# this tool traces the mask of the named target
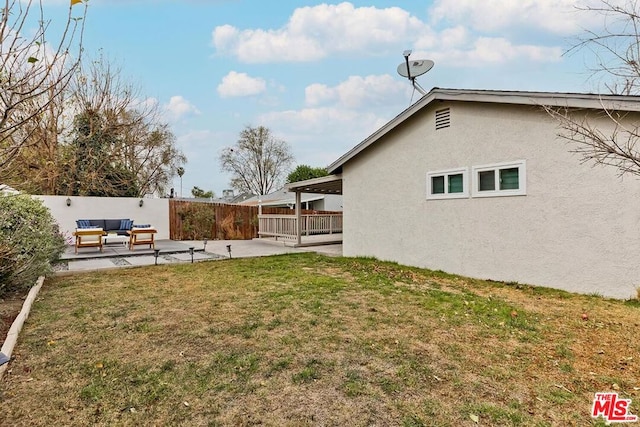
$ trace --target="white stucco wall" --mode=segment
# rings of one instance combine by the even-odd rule
[[[333,194],[325,194],[323,199],[313,202],[313,209],[317,210],[332,211],[342,211],[342,196]]]
[[[571,146],[556,137],[556,125],[547,115],[534,107],[463,103],[438,103],[437,108],[451,107],[451,128],[434,131],[434,106],[425,108],[387,136],[343,166],[344,223],[343,252],[345,256],[367,256],[479,278],[512,281],[621,298],[633,296],[640,283],[640,180],[630,176],[619,178],[614,168],[581,164],[578,155],[570,153]],[[471,166],[512,161],[526,160],[526,196],[426,200],[426,172],[468,166],[471,180]]]
[[[61,230],[69,235],[76,229],[76,219],[133,219],[135,224],[149,224],[157,229],[156,239],[169,239],[169,199],[100,197],[88,197],[70,196],[71,206],[66,205],[67,196],[32,196],[42,200],[49,209],[59,225]],[[139,206],[139,200],[143,200],[143,207]]]

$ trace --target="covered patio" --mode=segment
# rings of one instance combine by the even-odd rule
[[[291,215],[284,215],[262,214],[261,205],[258,213],[259,226],[258,237],[267,237],[281,240],[286,244],[296,247],[342,243],[342,213],[302,215],[302,193],[309,193],[342,195],[342,176],[338,174],[291,183],[285,185],[286,190],[295,193],[295,213]]]

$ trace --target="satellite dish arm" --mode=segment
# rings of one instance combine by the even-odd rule
[[[407,76],[409,80],[414,81],[414,79],[411,75],[409,63],[409,55],[407,55],[405,54],[406,67],[407,71]]]
[[[412,78],[411,80],[414,88],[423,96],[427,94],[427,93],[415,80],[415,78]]]

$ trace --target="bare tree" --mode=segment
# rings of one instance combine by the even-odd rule
[[[174,175],[175,169],[186,162],[186,156],[176,147],[176,139],[168,124],[162,122],[158,116],[148,116],[146,120],[140,121],[133,119],[132,122],[139,125],[125,129],[121,143],[121,159],[126,169],[132,171],[138,186],[140,196],[150,193],[165,194]],[[134,111],[129,114],[136,116],[138,111]]]
[[[175,138],[168,125],[162,122],[161,111],[157,102],[145,101],[137,90],[120,78],[120,70],[102,57],[78,68],[70,84],[35,120],[24,125],[33,127],[29,141],[15,157],[10,168],[4,170],[5,182],[32,193],[49,194],[112,196],[142,196],[148,193],[165,194],[176,168],[187,160],[177,148]]]
[[[177,148],[175,138],[168,125],[163,122],[158,103],[150,101],[141,95],[141,91],[121,78],[121,70],[102,56],[80,67],[70,86],[70,98],[75,118],[75,129],[68,168],[70,175],[67,180],[66,190],[58,190],[66,194],[80,194],[141,196],[148,193],[165,194],[176,168],[187,160]]]
[[[64,151],[65,137],[69,132],[69,125],[65,111],[66,90],[57,96],[55,102],[50,102],[46,109],[39,115],[37,119],[23,124],[25,128],[29,127],[28,138],[24,142],[22,147],[5,168],[1,168],[2,172],[0,180],[8,183],[30,194],[57,194],[61,177],[61,172],[68,167]]]
[[[640,116],[638,112],[632,112],[617,111],[615,105],[602,102],[603,109],[599,112],[556,107],[545,107],[548,113],[558,121],[560,129],[559,137],[573,144],[574,148],[571,151],[580,155],[583,163],[594,163],[617,168],[620,175],[629,174],[640,176],[640,151],[638,145],[640,141],[640,127],[636,124],[640,122]]]
[[[566,54],[587,51],[593,59],[593,63],[590,67],[591,77],[610,94],[619,95],[640,95],[640,3],[636,0],[628,0],[624,2],[609,0],[601,0],[599,5],[581,7],[581,12],[597,15],[602,18],[602,26],[598,29],[589,29]],[[629,173],[640,176],[640,117],[637,112],[633,113],[618,110],[614,101],[602,99],[602,112],[586,111],[564,108],[545,107],[548,113],[558,121],[560,128],[560,137],[574,144],[576,148],[571,150],[581,155],[582,161],[616,167],[621,175]]]
[[[35,140],[32,136],[40,127],[36,125],[41,116],[66,88],[80,60],[84,22],[87,10],[86,6],[74,6],[75,2],[71,2],[61,36],[57,41],[48,41],[46,36],[50,21],[45,19],[41,0],[5,0],[0,8],[0,171],[7,171],[10,164],[21,151]]]
[[[282,184],[294,159],[289,145],[284,141],[274,138],[268,128],[262,126],[256,127],[247,126],[241,133],[235,146],[224,149],[220,156],[220,163],[223,171],[232,172],[231,187],[240,191],[258,195],[265,195]]]
[[[591,74],[590,79],[595,80],[597,84],[604,86],[608,93],[626,95],[638,95],[640,86],[640,3],[636,0],[627,0],[623,3],[619,0],[600,0],[598,5],[588,5],[577,8],[580,13],[598,16],[603,24],[598,28],[585,30],[583,35],[577,37],[577,42],[564,54],[569,55],[579,52],[588,51],[587,65]]]

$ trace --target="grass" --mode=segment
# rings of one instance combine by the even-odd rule
[[[0,385],[0,417],[6,425],[238,425],[465,426],[506,426],[602,425],[588,415],[595,391],[615,391],[632,401],[631,413],[640,414],[639,304],[520,285],[474,280],[367,259],[329,258],[314,254],[299,254],[253,259],[239,259],[191,264],[154,266],[54,278],[46,282],[21,335],[10,370]]]

